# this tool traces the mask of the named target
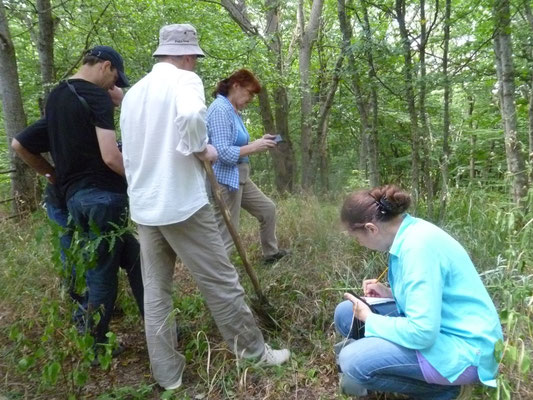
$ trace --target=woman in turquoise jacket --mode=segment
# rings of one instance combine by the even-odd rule
[[[416,399],[445,400],[459,398],[462,386],[480,382],[494,387],[498,366],[494,353],[495,342],[502,339],[501,326],[496,309],[465,249],[453,238],[435,225],[405,213],[412,202],[408,194],[391,185],[353,193],[346,199],[341,211],[341,220],[349,233],[364,247],[389,253],[388,268],[389,288],[375,279],[365,280],[362,285],[365,296],[391,298],[396,302],[397,313],[386,316],[373,313],[367,305],[351,294],[345,293],[346,301],[338,305],[335,314],[336,329],[349,339],[353,332],[353,316],[365,324],[364,338],[342,342],[338,360],[342,372],[341,387],[346,394],[364,395],[367,390],[402,393]]]

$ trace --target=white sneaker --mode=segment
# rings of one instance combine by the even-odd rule
[[[182,377],[180,377],[178,381],[175,383],[168,386],[164,387],[165,390],[173,390],[177,389],[181,386],[182,382]]]
[[[290,357],[291,352],[287,349],[283,349],[277,350],[272,349],[270,345],[265,344],[264,352],[257,364],[263,366],[275,366],[280,365],[286,362]]]

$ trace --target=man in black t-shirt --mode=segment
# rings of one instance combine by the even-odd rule
[[[76,290],[76,267],[67,258],[65,252],[69,249],[72,238],[72,232],[67,226],[69,214],[64,198],[56,184],[55,169],[41,154],[50,152],[49,138],[46,119],[40,119],[16,135],[12,142],[12,147],[19,156],[38,173],[46,177],[48,181],[45,191],[44,202],[47,215],[60,229],[59,243],[60,247],[60,256],[65,276],[65,284],[72,300],[80,304],[83,311],[87,308],[88,297],[86,293],[82,293]],[[129,234],[129,244],[122,249],[120,266],[125,269],[127,274],[135,273],[135,264],[139,262],[137,257],[138,251],[138,246],[135,238]],[[115,86],[107,91],[115,107],[119,107],[123,97],[123,90]],[[74,317],[75,321],[83,325],[83,313],[78,312]],[[134,291],[134,295],[138,296],[138,302],[143,303],[143,292]]]
[[[87,240],[92,242],[96,248],[96,265],[87,271],[86,279],[88,290],[87,322],[97,343],[105,343],[112,311],[117,293],[120,256],[126,246],[131,246],[137,253],[128,255],[136,260],[128,277],[139,308],[143,312],[142,294],[143,290],[140,268],[138,242],[129,234],[124,234],[112,240],[100,240],[103,235],[109,236],[127,225],[127,199],[122,156],[116,144],[113,115],[113,104],[107,91],[115,85],[119,87],[128,86],[121,56],[109,46],[98,46],[88,51],[78,72],[68,80],[60,83],[49,95],[45,111],[50,150],[55,166],[55,178],[57,186],[64,199],[73,222]],[[94,327],[91,316],[95,312],[100,313],[100,321]],[[84,248],[92,248],[88,243]]]

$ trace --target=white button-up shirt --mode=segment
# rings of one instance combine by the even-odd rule
[[[132,87],[126,94],[122,103],[120,121],[123,146],[123,155],[129,194],[131,218],[137,223],[152,226],[168,225],[186,220],[202,207],[208,203],[204,172],[201,161],[196,158],[193,153],[203,151],[207,143],[206,125],[205,121],[206,111],[203,83],[195,73],[180,69],[169,63],[161,62],[153,66],[153,70]]]

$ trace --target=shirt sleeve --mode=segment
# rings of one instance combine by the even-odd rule
[[[207,122],[207,126],[209,134],[209,138],[212,145],[217,149],[219,161],[225,164],[233,165],[237,164],[240,154],[240,147],[233,145],[235,140],[233,116],[226,111],[223,107],[215,106],[210,114]]]
[[[184,78],[183,82],[180,86],[179,92],[176,97],[176,101],[177,115],[175,121],[179,133],[178,144],[176,150],[186,156],[197,152],[201,152],[205,149],[207,144],[206,117],[206,109],[203,85],[200,78],[196,74],[192,73],[188,77]]]
[[[31,153],[36,154],[46,153],[50,151],[49,139],[48,135],[47,122],[45,118],[39,120],[32,124],[16,135],[15,139],[20,142],[23,147]]]
[[[405,303],[404,317],[389,317],[376,314],[370,314],[365,323],[365,337],[379,337],[410,349],[419,350],[430,347],[436,340],[440,330],[441,321],[442,293],[443,281],[440,262],[433,248],[421,247],[410,249],[402,255],[402,267],[401,271],[403,286],[401,290],[405,298]]]

